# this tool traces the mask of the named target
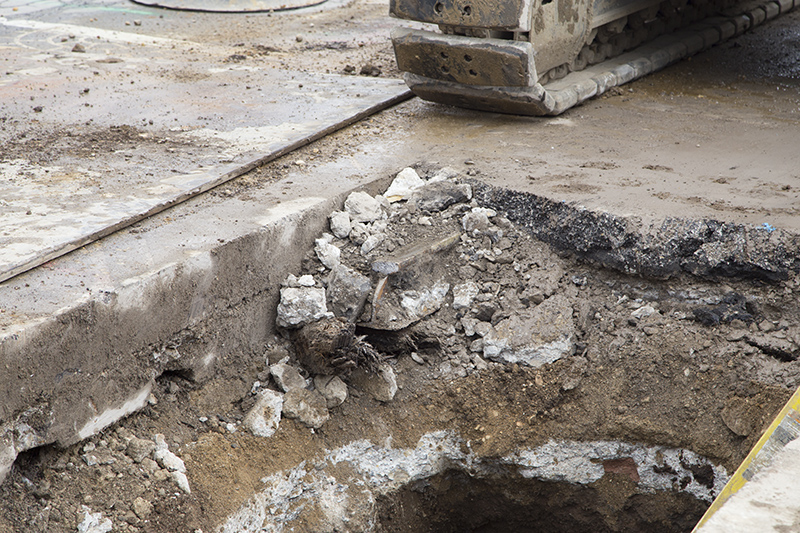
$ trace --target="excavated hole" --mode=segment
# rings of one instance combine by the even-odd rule
[[[461,532],[499,533],[516,532],[521,533],[545,531],[556,533],[622,531],[638,531],[659,532],[689,531],[702,515],[707,504],[685,493],[671,492],[658,492],[651,494],[631,494],[635,486],[625,474],[610,474],[590,486],[526,479],[510,472],[502,476],[479,479],[458,470],[449,470],[438,475],[409,484],[398,491],[378,499],[379,517],[382,529],[387,532],[453,533]]]

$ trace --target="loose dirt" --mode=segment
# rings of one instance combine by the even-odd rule
[[[177,372],[161,375],[148,407],[96,436],[62,451],[49,446],[22,454],[2,487],[0,527],[10,531],[75,531],[88,509],[113,521],[115,531],[139,532],[212,531],[262,487],[264,478],[304,463],[325,465],[326,452],[360,439],[412,449],[426,433],[447,428],[464,438],[478,459],[492,460],[557,439],[580,441],[614,440],[689,449],[732,472],[791,393],[800,376],[798,314],[799,278],[770,282],[741,279],[701,279],[682,274],[662,281],[637,277],[554,253],[549,247],[501,217],[496,217],[504,235],[495,242],[488,236],[463,236],[456,246],[436,256],[434,272],[455,283],[471,280],[481,289],[469,311],[455,311],[451,294],[441,310],[398,332],[360,330],[373,345],[389,357],[400,389],[393,401],[380,404],[351,385],[350,396],[316,432],[293,420],[283,419],[276,435],[266,438],[253,437],[239,424],[260,386],[272,387],[267,366],[288,354],[294,362],[293,344],[279,335],[264,353],[243,354],[244,366],[221,368],[213,381],[200,384]],[[598,481],[583,487],[518,478],[472,480],[461,471],[447,472],[378,499],[376,531],[508,531],[531,519],[560,532],[593,524],[598,531],[686,531],[708,505],[683,493],[647,495],[638,492],[625,468],[610,471]],[[538,368],[485,361],[461,319],[473,317],[492,324],[556,297],[566,301],[576,330],[574,354]],[[369,259],[428,237],[463,232],[459,223],[468,203],[428,215],[395,208],[385,231],[388,238],[366,259],[354,243],[341,243],[344,263],[369,274]],[[150,439],[163,433],[170,450],[184,460],[192,494],[182,493],[165,469],[149,459],[134,461],[129,444],[133,437]],[[296,531],[319,531],[321,518],[309,511],[290,526]],[[323,268],[310,250],[303,271],[318,275]],[[354,479],[345,464],[329,469],[340,480]],[[430,178],[436,168],[419,164],[419,174]],[[183,344],[203,343],[201,336],[186,335]],[[561,527],[565,514],[574,517],[574,525]],[[708,481],[708,473],[694,472],[694,479]],[[412,350],[424,364],[411,359]]]

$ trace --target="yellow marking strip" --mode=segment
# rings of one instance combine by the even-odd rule
[[[766,444],[771,440],[776,430],[785,419],[790,418],[796,423],[800,423],[800,388],[798,388],[779,413],[732,476],[721,492],[716,498],[693,530],[693,533],[697,532],[702,525],[709,520],[714,513],[723,506],[725,502],[747,482],[744,475],[761,453]],[[763,468],[766,464],[757,465],[756,470]]]

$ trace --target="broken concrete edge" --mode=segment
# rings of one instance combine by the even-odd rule
[[[667,218],[647,225],[638,218],[587,209],[581,206],[525,192],[493,187],[475,179],[469,179],[476,199],[483,205],[503,212],[506,217],[558,251],[573,254],[581,259],[628,274],[659,279],[665,279],[684,273],[706,278],[735,277],[773,282],[787,279],[800,271],[800,236],[767,224],[756,226],[706,219]]]
[[[46,445],[69,446],[99,432],[124,417],[146,406],[156,378],[169,371],[203,384],[222,366],[250,365],[254,357],[263,357],[264,347],[275,334],[275,313],[281,281],[291,272],[297,272],[305,253],[313,244],[315,238],[327,228],[329,213],[341,205],[347,193],[328,199],[312,197],[285,202],[265,210],[261,227],[183,261],[164,265],[149,272],[118,283],[116,287],[89,291],[85,297],[66,305],[53,316],[23,322],[0,334],[0,365],[5,375],[0,387],[0,482],[6,476],[20,452]],[[380,179],[360,188],[378,186]]]
[[[595,483],[608,472],[622,473],[630,478],[639,493],[680,490],[709,503],[729,479],[726,470],[689,450],[616,441],[589,441],[551,440],[540,446],[498,458],[481,457],[473,451],[471,443],[448,429],[424,434],[414,448],[394,448],[375,444],[366,440],[355,441],[330,451],[315,465],[302,464],[264,478],[265,489],[249,499],[218,528],[219,533],[258,531],[269,524],[278,527],[294,519],[301,510],[305,516],[314,515],[318,531],[335,531],[337,526],[361,522],[372,523],[377,498],[449,470],[459,470],[479,478],[520,476],[524,478],[583,485]],[[349,480],[332,479],[325,468],[348,462],[354,478]],[[358,488],[355,495],[343,489],[344,485]]]

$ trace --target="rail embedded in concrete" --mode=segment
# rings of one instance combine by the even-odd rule
[[[224,58],[228,51],[217,46],[72,24],[0,17],[0,44],[5,45],[6,75],[0,94],[11,117],[33,116],[39,132],[55,131],[64,147],[55,155],[40,161],[49,146],[3,154],[0,169],[9,179],[0,184],[3,209],[0,214],[0,283],[222,184],[287,153],[412,96],[399,80],[328,74],[321,75],[275,69],[265,65],[242,68]],[[162,86],[164,65],[190,72],[197,78],[189,83]],[[27,121],[17,124],[7,122],[2,136],[10,143],[22,146]],[[111,149],[91,147],[107,137],[126,138]],[[127,81],[130,65],[137,65],[136,84]],[[96,69],[97,75],[85,81],[86,69]],[[72,52],[79,43],[86,49],[81,53]],[[55,87],[66,89],[66,95],[55,92]]]

